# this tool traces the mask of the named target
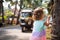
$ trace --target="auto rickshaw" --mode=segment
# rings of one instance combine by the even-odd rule
[[[25,10],[21,10],[20,15],[20,25],[22,29],[22,32],[25,32],[27,29],[27,31],[32,29],[33,23],[32,14],[32,10],[28,9],[23,9]]]

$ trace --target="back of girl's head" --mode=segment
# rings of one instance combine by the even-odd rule
[[[34,19],[36,20],[40,20],[42,18],[43,12],[43,8],[37,8],[33,11]]]

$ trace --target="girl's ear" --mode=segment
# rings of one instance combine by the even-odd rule
[[[32,19],[35,20],[34,15],[32,15]]]

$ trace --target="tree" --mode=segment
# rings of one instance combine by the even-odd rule
[[[11,24],[13,24],[14,18],[16,13],[17,7],[17,5],[18,1],[16,0],[15,3],[15,5],[14,16],[12,19]]]
[[[48,9],[47,7],[49,14],[52,14],[53,7],[54,3],[54,0],[50,0],[50,2],[48,4]]]
[[[42,3],[42,0],[23,0],[23,7],[26,8],[33,8],[40,7]]]
[[[50,40],[60,40],[60,0],[54,0],[54,7],[53,14],[52,18],[53,16],[53,20],[52,33],[52,39]]]
[[[2,24],[4,24],[4,11],[3,4],[3,0],[0,0],[0,15],[2,12]]]
[[[12,19],[11,24],[13,24],[13,22],[16,12],[17,8],[18,0],[16,0],[14,3],[13,0],[4,0],[8,2],[10,1],[11,5],[15,5],[14,16]]]
[[[23,0],[23,8],[29,8],[31,4],[31,0]]]
[[[20,8],[18,14],[17,21],[17,25],[19,22],[20,12],[22,8],[23,4],[23,0],[20,0]]]
[[[14,5],[16,3],[11,0],[5,0],[6,2],[10,2],[11,5]]]
[[[34,1],[33,7],[37,8],[35,7],[41,7],[42,6],[41,3],[42,5],[42,0],[34,0]]]

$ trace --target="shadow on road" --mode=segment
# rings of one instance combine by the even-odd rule
[[[32,33],[32,31],[30,30],[28,30],[24,32],[22,33]]]
[[[5,29],[21,29],[20,25],[11,25],[3,27]]]
[[[31,35],[31,31],[21,32],[21,28],[18,24],[17,26],[13,26],[3,27],[0,28],[0,40],[29,40],[29,38]]]
[[[15,36],[3,35],[5,36],[0,36],[0,40],[16,40],[18,38]]]
[[[17,40],[17,36],[13,35],[14,36],[10,35],[5,35],[8,34],[8,31],[4,30],[5,29],[0,29],[0,40]]]

